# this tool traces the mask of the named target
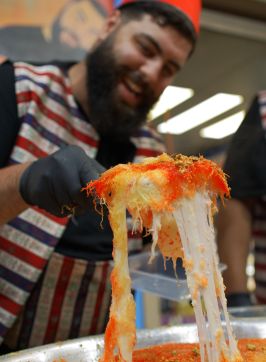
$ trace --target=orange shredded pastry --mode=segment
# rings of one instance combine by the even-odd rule
[[[202,157],[190,157],[179,155],[171,158],[167,153],[155,158],[147,158],[142,164],[121,164],[104,172],[98,180],[89,183],[86,188],[88,194],[96,195],[102,204],[106,204],[109,210],[109,220],[114,234],[113,247],[114,268],[111,275],[112,289],[112,302],[109,321],[105,335],[105,349],[100,362],[111,362],[116,360],[114,356],[118,351],[118,361],[131,362],[133,350],[136,342],[135,313],[135,304],[130,291],[131,287],[128,265],[126,210],[132,215],[135,230],[142,231],[144,227],[152,234],[153,240],[151,255],[151,262],[157,245],[165,258],[172,258],[174,267],[178,257],[183,258],[187,276],[187,280],[191,295],[198,329],[201,361],[218,362],[226,361],[235,362],[242,361],[230,324],[224,293],[224,287],[221,274],[218,267],[218,258],[214,239],[213,214],[216,210],[216,200],[218,195],[222,199],[230,194],[224,173],[215,163]],[[228,339],[227,345],[221,322],[220,309],[226,322],[226,335]]]
[[[133,356],[133,362],[177,362],[200,362],[200,356],[199,345],[194,343],[167,343],[134,351]],[[266,339],[239,339],[238,346],[242,356],[243,356],[243,361],[248,362],[266,362]]]

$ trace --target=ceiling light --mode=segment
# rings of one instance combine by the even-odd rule
[[[180,134],[184,133],[189,130],[194,128],[201,124],[206,122],[231,109],[242,103],[244,97],[237,95],[223,93],[219,93],[204,101],[182,113],[172,118],[167,121],[162,123],[158,126],[158,130],[163,133]]]
[[[182,103],[193,96],[194,92],[192,89],[188,88],[179,87],[173,86],[168,86],[164,91],[152,110],[151,110],[149,118],[154,119],[165,113],[171,109]]]
[[[245,116],[245,111],[241,111],[218,122],[212,125],[207,127],[200,130],[200,133],[201,137],[206,138],[217,139],[221,139],[230,135],[236,132],[236,131],[242,122]]]

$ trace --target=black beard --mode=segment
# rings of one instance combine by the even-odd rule
[[[149,86],[143,82],[142,78],[139,71],[134,71],[125,66],[121,66],[115,61],[115,57],[113,51],[114,34],[112,34],[98,46],[88,55],[86,60],[87,72],[87,88],[89,96],[90,122],[102,137],[110,136],[114,139],[128,138],[136,132],[146,120],[149,112],[152,107],[157,100]],[[143,88],[143,93],[142,101],[137,108],[133,108],[121,102],[116,93],[118,83],[125,73],[127,75]]]

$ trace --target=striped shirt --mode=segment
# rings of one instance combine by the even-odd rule
[[[28,336],[28,340],[34,341],[30,345],[56,340],[57,332],[61,339],[62,333],[69,336],[70,331],[60,328],[59,314],[63,319],[67,317],[57,309],[64,304],[64,297],[58,293],[54,294],[57,289],[65,291],[65,295],[69,295],[69,291],[64,289],[71,285],[71,281],[76,275],[76,263],[87,263],[79,274],[81,279],[91,263],[61,256],[51,258],[53,252],[65,229],[69,219],[55,217],[40,209],[33,207],[26,210],[13,220],[0,228],[0,343],[16,320],[27,300],[32,303],[34,299],[33,288],[41,281],[39,300],[41,294],[46,298],[47,291],[44,287],[42,278],[51,281],[49,271],[55,260],[62,266],[57,268],[59,273],[53,282],[55,284],[51,296],[51,301],[48,305],[47,315],[44,319],[47,323],[42,329],[43,337]],[[48,155],[56,151],[61,147],[68,144],[74,144],[82,147],[89,157],[96,158],[99,142],[99,136],[80,110],[73,96],[70,83],[68,78],[61,69],[55,66],[34,66],[19,62],[14,64],[15,72],[15,81],[18,115],[21,124],[18,135],[9,160],[10,164],[29,162]],[[131,139],[136,148],[136,153],[133,162],[140,162],[144,157],[157,155],[165,150],[161,140],[155,131],[144,125],[136,136]],[[89,327],[84,320],[78,329],[84,331],[96,330],[95,324],[96,314]],[[66,323],[71,327],[77,317],[74,312],[76,303],[79,299],[72,298],[72,307],[73,312]],[[55,335],[48,335],[54,315],[58,320]],[[140,238],[133,237],[132,249],[141,247]],[[88,288],[82,300],[91,308]],[[94,263],[94,271],[101,265],[100,274],[103,274],[104,262]],[[38,323],[35,329],[37,335],[41,329]],[[63,284],[58,285],[58,280],[63,280]],[[101,298],[97,293],[96,297],[100,302]],[[32,324],[36,321],[34,312]],[[40,309],[35,312],[40,317]],[[76,282],[81,286],[82,281]],[[76,289],[76,298],[79,294]],[[22,319],[28,318],[24,315]]]

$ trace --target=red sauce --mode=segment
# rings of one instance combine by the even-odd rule
[[[195,343],[193,344],[186,343],[186,344],[170,343],[155,346],[139,350],[134,351],[133,356],[133,362],[200,362],[200,356],[199,345]],[[241,354],[245,362],[266,362],[266,339],[240,339],[238,342],[238,346]]]
[[[153,163],[135,164],[120,164],[104,172],[99,179],[89,183],[85,189],[88,194],[95,192],[98,197],[104,199],[108,203],[112,198],[112,194],[115,190],[116,186],[114,180],[115,177],[127,172],[132,175],[140,173],[144,173],[148,172],[151,180],[152,178],[152,171],[160,170],[166,179],[164,187],[161,191],[165,201],[163,207],[170,205],[172,201],[184,196],[192,196],[198,190],[203,189],[207,189],[218,195],[222,198],[229,195],[229,189],[225,175],[218,165],[210,160],[200,157],[178,155],[173,158],[165,154],[156,158]]]

